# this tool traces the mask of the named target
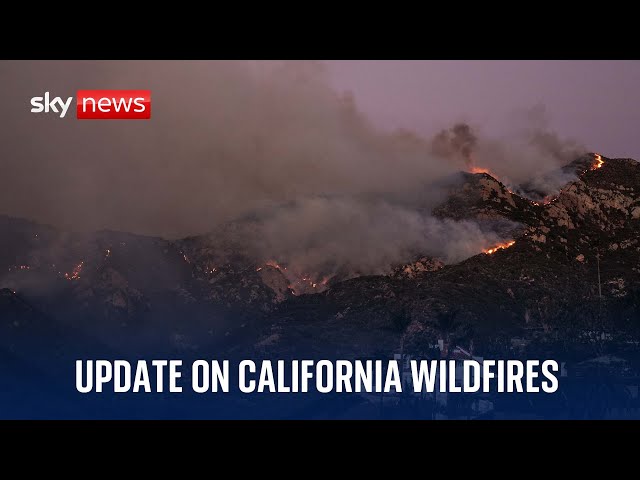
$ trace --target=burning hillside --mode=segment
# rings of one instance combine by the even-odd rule
[[[524,227],[509,240],[492,244],[481,253],[458,263],[431,267],[424,258],[418,268],[408,265],[398,271],[399,275],[362,277],[336,284],[315,302],[310,301],[284,304],[276,316],[283,321],[275,326],[283,346],[305,341],[298,331],[312,338],[320,336],[337,350],[351,353],[350,343],[357,335],[352,330],[360,331],[360,338],[371,338],[377,329],[376,341],[360,342],[358,346],[389,343],[389,332],[398,331],[393,343],[434,342],[439,338],[451,337],[477,348],[492,348],[498,337],[504,337],[506,348],[514,347],[510,339],[532,343],[560,338],[575,343],[579,331],[608,331],[625,338],[638,334],[637,302],[640,297],[640,284],[637,273],[640,269],[640,164],[634,160],[606,158],[594,153],[570,168],[580,167],[576,180],[563,187],[555,200],[547,205],[535,205],[511,194],[496,180],[484,175],[468,175],[466,188],[462,187],[441,213],[458,213],[477,218],[491,216],[518,220]],[[293,318],[302,320],[306,317],[311,318],[294,332],[282,327]],[[448,312],[455,312],[455,319],[442,324]],[[337,325],[346,325],[342,331],[333,333]],[[321,322],[317,312],[328,312]],[[303,315],[300,306],[309,304]]]
[[[500,250],[506,249],[514,245],[515,244],[515,240],[514,240],[500,244],[497,245],[491,248],[482,251],[486,254],[490,255]]]
[[[583,157],[569,166],[575,181],[563,186],[558,196],[543,203],[528,199],[486,172],[461,174],[460,181],[447,191],[446,200],[436,205],[432,212],[416,213],[416,209],[379,200],[346,203],[343,199],[317,198],[271,211],[266,215],[235,222],[211,234],[172,242],[155,238],[106,233],[86,237],[57,233],[37,226],[18,223],[4,229],[5,243],[3,285],[19,292],[62,279],[72,298],[82,295],[81,309],[101,307],[109,316],[127,317],[152,309],[152,305],[170,303],[175,308],[219,308],[263,314],[300,295],[326,294],[343,283],[373,276],[393,280],[422,281],[454,267],[467,259],[490,256],[496,258],[559,242],[563,249],[569,240],[557,233],[557,223],[574,228],[584,220],[570,216],[576,205],[589,205],[595,201],[573,198],[585,181],[592,182],[602,173],[608,175],[607,159],[598,154]],[[26,250],[21,240],[28,229],[31,244]],[[639,215],[640,209],[629,203],[629,207]]]

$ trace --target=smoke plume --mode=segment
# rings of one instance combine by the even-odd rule
[[[415,135],[378,132],[358,111],[350,97],[338,94],[329,87],[322,64],[302,62],[283,63],[207,62],[5,62],[0,64],[0,74],[5,81],[1,100],[6,107],[5,123],[0,135],[0,167],[3,171],[0,203],[4,212],[76,229],[108,228],[174,237],[205,232],[217,224],[265,205],[291,201],[306,195],[404,191],[454,171],[453,166],[437,161],[430,155],[428,142]],[[50,91],[52,96],[72,97],[79,88],[149,88],[152,92],[152,119],[148,121],[91,122],[30,113],[29,98]]]
[[[448,129],[443,130],[434,137],[432,141],[432,151],[436,156],[447,159],[456,159],[456,157],[462,158],[468,167],[473,167],[474,163],[472,155],[477,146],[478,139],[469,125],[463,123],[459,123]]]
[[[436,218],[414,207],[382,199],[307,197],[288,205],[233,223],[211,235],[211,242],[220,244],[218,251],[242,252],[262,263],[272,259],[294,268],[300,274],[312,274],[317,277],[333,275],[339,270],[357,274],[387,274],[392,267],[421,255],[436,257],[453,264],[503,240],[498,232],[515,228],[514,224],[505,221],[501,225]],[[228,243],[231,238],[233,246],[229,249]]]
[[[520,134],[516,142],[483,138],[479,129],[461,123],[428,139],[408,131],[389,133],[376,129],[358,109],[352,95],[338,93],[330,87],[323,65],[315,62],[246,62],[32,61],[0,63],[3,86],[0,96],[5,114],[0,135],[0,212],[75,230],[112,229],[174,238],[211,232],[215,227],[259,210],[275,212],[254,224],[254,234],[245,241],[262,257],[283,257],[315,269],[359,259],[356,267],[372,273],[381,265],[404,260],[413,252],[430,253],[455,261],[477,252],[498,238],[472,222],[447,222],[430,217],[429,212],[443,197],[446,183],[471,165],[483,166],[515,184],[531,178],[536,173],[558,167],[575,152],[542,125]],[[77,89],[149,89],[153,92],[151,121],[92,122],[30,113],[29,99],[49,91],[52,96],[73,97]]]
[[[521,184],[534,184],[547,195],[555,194],[561,186],[574,179],[576,175],[569,175],[566,171],[562,171],[561,167],[570,163],[587,152],[586,148],[570,138],[563,138],[551,129],[549,117],[544,105],[538,105],[533,108],[517,111],[499,138],[483,135],[481,129],[465,123],[459,123],[448,129],[442,130],[431,139],[431,149],[434,154],[455,164],[461,169],[476,171],[487,171],[516,191]]]

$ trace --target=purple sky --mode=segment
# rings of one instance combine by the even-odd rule
[[[0,62],[1,98],[5,120],[0,132],[0,212],[74,229],[108,228],[175,238],[208,231],[212,226],[267,206],[320,195],[345,196],[389,192],[402,196],[467,166],[462,158],[435,152],[430,142],[434,135],[462,121],[469,124],[477,140],[474,153],[481,166],[516,184],[531,180],[537,174],[571,161],[576,150],[568,140],[572,138],[587,149],[610,157],[629,156],[640,160],[640,62],[349,61],[309,62],[265,62],[6,61]],[[131,88],[135,85],[153,91],[153,114],[150,122],[76,122],[73,113],[66,118],[31,113],[29,99],[48,91],[66,98],[79,89],[104,88]],[[381,135],[369,128],[371,122],[384,133],[401,127],[424,135],[418,141],[411,135]],[[527,144],[531,132],[542,132],[547,146]],[[333,90],[352,93],[360,115]],[[327,220],[333,218],[335,208],[327,206]]]
[[[455,121],[464,120],[478,125],[489,134],[499,135],[515,112],[542,104],[546,108],[551,128],[564,137],[570,137],[580,142],[590,149],[611,157],[632,157],[640,160],[640,61],[328,61],[331,80],[338,89],[352,91],[359,107],[379,126],[385,128],[407,128],[423,133],[429,133]]]

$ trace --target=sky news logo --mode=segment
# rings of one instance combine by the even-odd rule
[[[151,119],[151,90],[78,90],[76,97],[76,118],[80,120],[125,119]],[[52,96],[48,91],[42,96],[31,97],[31,113],[57,114],[61,118],[65,118],[74,97],[69,97],[65,100],[58,96]]]

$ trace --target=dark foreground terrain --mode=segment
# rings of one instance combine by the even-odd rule
[[[558,358],[567,368],[565,399],[529,410],[525,415],[581,417],[635,416],[640,367],[637,345],[640,335],[640,165],[637,161],[588,155],[569,166],[579,174],[554,197],[533,201],[525,188],[511,190],[488,174],[464,174],[445,202],[432,211],[439,218],[508,221],[505,241],[494,252],[480,253],[453,265],[420,255],[382,275],[330,278],[294,278],[276,261],[257,260],[210,235],[173,241],[116,232],[72,233],[20,219],[0,216],[0,363],[5,379],[19,379],[24,388],[0,394],[7,416],[31,416],[39,388],[52,394],[48,416],[151,416],[178,417],[202,415],[234,417],[247,416],[246,399],[222,401],[214,408],[200,397],[187,409],[158,398],[154,410],[136,400],[125,408],[107,406],[66,409],[66,399],[73,376],[73,358],[161,355],[185,358],[301,358],[388,358],[394,354],[446,358],[460,351],[487,358]],[[266,399],[250,416],[281,417],[407,416],[425,418],[479,416],[482,409],[432,402],[427,404],[401,398],[376,401],[322,397],[322,409],[312,400],[298,406]],[[523,406],[502,405],[493,397],[486,415],[521,416]]]

